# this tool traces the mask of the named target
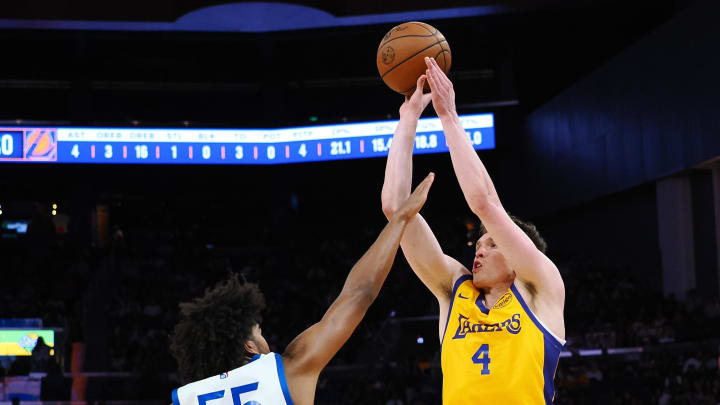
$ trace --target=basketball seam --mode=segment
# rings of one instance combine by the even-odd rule
[[[445,50],[441,43],[441,45],[443,57],[444,66],[443,67],[445,72],[449,71],[449,67],[448,69],[445,53],[448,52],[449,54],[449,50]]]
[[[417,23],[418,22],[413,22],[414,25],[418,25],[430,32],[432,36],[438,39],[436,34],[440,33],[439,32],[439,29],[435,28],[435,32],[431,32],[425,25]],[[446,51],[449,53],[449,49],[445,51],[445,49],[440,42],[438,42],[443,50],[443,54],[444,70],[449,69],[448,69],[446,57],[444,53]]]
[[[443,70],[444,72],[447,68],[445,57],[445,53],[449,52],[443,48],[442,49],[442,45],[441,48],[442,50],[436,54],[435,58],[437,61],[437,55],[438,57],[441,53],[443,56],[443,61],[444,63]]]
[[[444,71],[445,69],[449,70],[447,66],[447,61],[444,53],[443,53]],[[436,33],[432,33],[433,37],[437,38],[436,34],[440,31],[437,28],[435,32]],[[445,51],[450,52],[450,50],[445,50],[445,49],[442,45],[442,44],[440,45],[444,52]],[[427,28],[423,26],[423,28]]]
[[[426,47],[409,56],[400,62],[398,63],[387,71],[381,76],[381,80],[383,78],[392,71],[399,66],[408,60],[428,49],[443,42],[447,42],[444,40],[432,44],[432,45]],[[442,49],[442,44],[441,47]]]
[[[417,35],[414,34],[410,35],[406,35],[398,37],[393,38],[388,40],[387,41],[380,44],[379,48],[381,48],[390,42],[394,41],[394,40],[403,38],[412,37],[424,37],[422,38],[431,37],[436,37],[433,35]]]
[[[433,36],[435,36],[436,33],[440,31],[437,28],[434,33],[431,31],[424,25],[417,22],[410,22],[411,24],[420,26],[421,27],[428,31]]]

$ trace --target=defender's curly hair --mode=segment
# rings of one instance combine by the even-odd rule
[[[542,237],[534,224],[520,220],[520,219],[513,215],[508,213],[508,214],[515,224],[519,226],[533,242],[538,250],[545,254],[547,249],[547,245],[546,241]],[[479,235],[480,237],[486,233],[487,231],[482,222],[480,222],[479,229]]]
[[[265,299],[257,284],[241,282],[237,274],[232,274],[228,279],[205,291],[204,295],[191,301],[180,304],[180,319],[170,339],[170,351],[177,361],[181,380],[186,383],[202,379],[228,371],[246,364],[252,358],[246,351],[243,344],[251,338],[253,326],[261,322],[261,312],[265,307]]]

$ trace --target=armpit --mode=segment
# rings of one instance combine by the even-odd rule
[[[537,294],[537,290],[535,286],[530,282],[521,282],[521,284],[523,288],[527,293],[526,302],[530,305],[531,309],[535,310],[535,299]]]

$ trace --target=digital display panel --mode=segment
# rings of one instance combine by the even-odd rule
[[[30,356],[37,343],[39,337],[42,337],[46,345],[54,348],[54,330],[36,329],[25,330],[19,329],[0,329],[0,356]],[[54,353],[51,350],[51,355]]]
[[[63,127],[53,128],[0,128],[0,162],[29,162],[131,164],[277,164],[363,158],[387,156],[397,121],[381,121],[332,125],[269,129],[188,129]],[[475,149],[493,149],[495,145],[494,118],[492,113],[460,116],[460,121]],[[414,154],[447,152],[448,148],[439,118],[419,119],[415,140]]]
[[[0,222],[0,234],[10,233],[15,234],[26,234],[29,226],[30,222],[29,220],[8,220]]]

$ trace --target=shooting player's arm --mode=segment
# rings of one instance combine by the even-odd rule
[[[512,220],[503,207],[490,176],[462,127],[455,109],[455,96],[452,83],[432,59],[425,58],[428,68],[427,74],[433,96],[433,104],[442,124],[447,140],[455,173],[470,209],[477,215],[520,280],[532,284],[539,294],[540,298],[549,301],[549,305],[559,305],[561,308],[564,303],[564,285],[558,269],[543,253],[538,250],[532,241]]]

